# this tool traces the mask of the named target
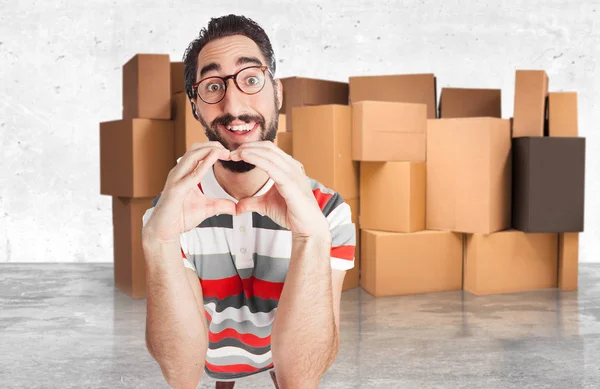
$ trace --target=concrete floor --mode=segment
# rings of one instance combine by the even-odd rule
[[[600,382],[600,265],[583,263],[580,267],[580,290],[576,292],[560,292],[553,290],[507,295],[479,297],[460,292],[383,298],[374,298],[359,288],[344,293],[342,305],[341,350],[337,360],[322,382],[321,388],[487,388],[599,388]],[[0,267],[0,388],[168,388],[157,365],[144,348],[145,300],[132,300],[114,288],[112,264],[18,264],[2,263]],[[236,389],[273,388],[268,375],[264,373],[237,382]],[[214,388],[214,381],[204,378],[199,388]]]

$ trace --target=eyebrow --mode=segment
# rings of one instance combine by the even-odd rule
[[[242,56],[237,58],[236,65],[237,66],[246,64],[250,64],[263,65],[261,61],[255,57]],[[218,63],[213,62],[206,65],[201,68],[199,80],[203,78],[205,74],[211,71],[220,71],[221,67]]]

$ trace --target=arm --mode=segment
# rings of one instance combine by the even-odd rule
[[[203,372],[208,341],[206,320],[202,310],[202,294],[196,274],[184,268],[179,260],[181,256],[181,249],[178,242],[168,243],[160,243],[144,234],[143,245],[146,262],[147,300],[146,338],[148,348],[152,356],[159,364],[167,382],[174,388],[195,388],[199,382]]]
[[[280,363],[290,363],[295,365],[294,369],[300,376],[304,372],[313,371],[314,366],[318,366],[322,369],[321,374],[329,367],[337,355],[338,335],[334,321],[330,256],[330,244],[328,238],[317,238],[298,236],[294,236],[292,246],[292,253],[288,270],[275,317],[272,332],[272,346],[273,358]],[[295,355],[296,350],[302,350],[302,355]],[[286,370],[290,370],[282,366]]]

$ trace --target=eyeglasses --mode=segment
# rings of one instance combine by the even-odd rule
[[[220,102],[225,96],[229,79],[233,79],[236,86],[240,91],[246,94],[251,95],[259,93],[263,88],[265,84],[265,70],[272,74],[267,65],[262,66],[253,66],[244,68],[234,74],[225,77],[213,76],[203,79],[192,85],[192,90],[196,90],[196,95],[202,99],[206,104],[215,104]]]

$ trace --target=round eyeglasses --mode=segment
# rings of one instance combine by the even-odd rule
[[[236,86],[240,91],[246,94],[251,95],[258,93],[262,90],[265,84],[265,71],[270,71],[266,65],[261,66],[253,66],[244,68],[234,74],[225,77],[213,76],[205,78],[192,85],[192,89],[196,91],[196,95],[203,101],[208,104],[215,104],[220,102],[225,96],[229,79],[233,79]]]

